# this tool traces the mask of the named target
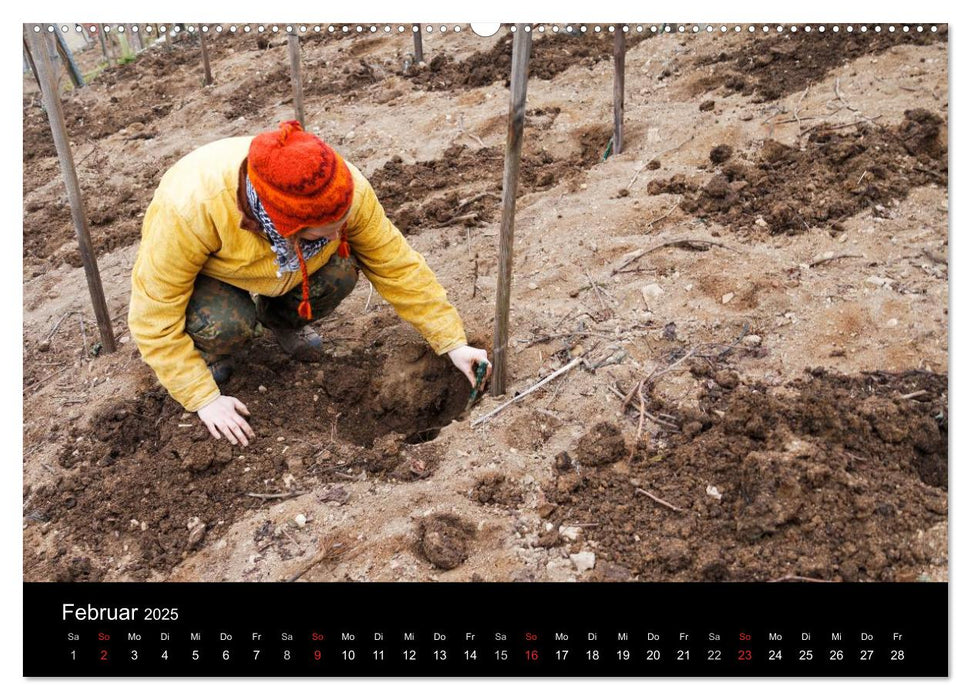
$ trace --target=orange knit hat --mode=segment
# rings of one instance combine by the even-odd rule
[[[282,122],[278,131],[263,132],[252,140],[248,154],[247,174],[265,212],[280,235],[288,237],[303,228],[326,225],[340,220],[350,208],[353,194],[353,181],[350,171],[340,155],[315,135],[304,132],[297,120]],[[313,319],[309,298],[309,278],[301,244],[294,245],[302,276],[302,300],[298,308],[299,315],[307,321]],[[339,257],[346,258],[351,254],[344,225],[340,232]]]
[[[353,181],[350,171],[340,155],[315,135],[303,131],[298,121],[284,121],[278,130],[261,133],[252,140],[248,155],[248,176],[264,208],[280,235],[287,237],[303,227],[321,226],[340,220],[350,207],[353,193]]]

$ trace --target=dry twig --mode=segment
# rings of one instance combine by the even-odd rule
[[[255,493],[249,492],[245,495],[263,500],[286,499],[307,494],[310,491],[288,491],[290,492],[270,493]]]
[[[45,338],[46,341],[50,341],[65,318],[76,312],[73,311],[68,311],[59,318]]]
[[[679,199],[666,213],[659,217],[647,223],[647,227],[650,228],[655,224],[667,218],[682,202],[682,198]]]
[[[657,503],[669,508],[677,512],[684,510],[656,496],[648,491],[638,487],[634,492],[648,497]]]
[[[905,400],[912,399],[926,395],[928,392],[925,390],[920,390],[914,392],[903,395],[899,397],[901,400]]]
[[[364,311],[365,314],[368,313],[370,303],[374,289],[373,284],[369,281],[369,291]]]
[[[531,387],[498,407],[492,411],[476,419],[471,423],[471,427],[475,427],[497,414],[512,404],[519,401],[539,388],[549,382],[561,375],[571,370],[583,361],[583,357],[576,357],[571,362],[552,373],[548,376]]]
[[[453,218],[443,223],[442,226],[446,226],[467,221],[472,221],[478,218],[479,214],[476,212],[468,214],[454,217]]]
[[[863,258],[863,255],[855,254],[841,254],[833,256],[821,258],[808,263],[810,268],[840,259],[853,258]]]
[[[730,246],[708,239],[680,238],[664,242],[650,248],[630,258],[613,270],[611,274],[615,274],[627,272],[635,272],[640,270],[640,268],[633,270],[625,270],[625,268],[642,257],[662,248],[673,246],[716,246],[728,249],[734,252],[741,252]],[[697,250],[708,250],[708,248],[694,248]]]
[[[604,311],[608,311],[610,310],[604,300],[598,285],[592,278],[587,270],[585,268],[584,273],[588,280],[601,306]]]
[[[806,96],[811,86],[812,85],[808,85],[800,97],[795,106],[793,112],[793,117],[800,129],[801,129],[801,121],[798,113],[799,111],[799,107],[803,100]]]

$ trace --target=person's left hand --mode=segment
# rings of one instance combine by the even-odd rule
[[[448,352],[448,354],[454,365],[467,377],[474,388],[476,384],[474,366],[479,362],[484,362],[488,366],[485,377],[486,381],[491,376],[492,368],[491,362],[489,362],[487,352],[482,349],[471,347],[466,344]]]

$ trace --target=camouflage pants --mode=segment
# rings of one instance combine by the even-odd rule
[[[302,288],[299,284],[289,292],[279,297],[257,296],[255,304],[249,292],[201,274],[196,279],[194,290],[186,309],[186,331],[207,362],[236,353],[255,335],[257,323],[271,329],[297,329],[309,322],[299,316],[297,309],[302,299]],[[344,259],[335,254],[321,269],[309,277],[309,297],[314,321],[331,313],[352,290],[357,282],[359,268],[354,257]]]

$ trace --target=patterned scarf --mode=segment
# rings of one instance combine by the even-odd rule
[[[300,270],[300,262],[294,246],[299,243],[305,260],[310,258],[317,254],[330,242],[326,239],[322,239],[311,241],[292,242],[278,233],[274,225],[264,209],[247,175],[245,183],[247,199],[251,210],[270,240],[271,248],[276,255],[276,263],[278,267],[277,277],[282,277],[283,272],[295,272]]]

